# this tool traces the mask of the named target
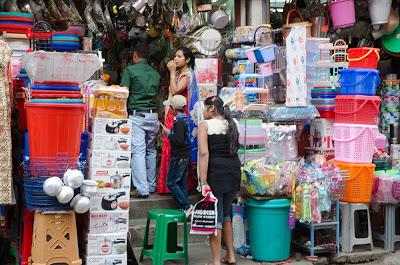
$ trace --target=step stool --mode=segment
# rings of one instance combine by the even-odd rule
[[[369,211],[369,205],[360,203],[348,203],[340,202],[341,222],[342,225],[340,243],[341,241],[342,252],[347,253],[352,253],[354,245],[370,245],[371,250],[373,249],[373,245],[371,225],[371,221]],[[361,226],[358,220],[358,215],[362,212],[367,213],[367,229],[365,237],[356,237],[356,229]]]
[[[152,257],[153,265],[162,265],[167,260],[173,260],[182,259],[185,261],[185,265],[188,265],[188,254],[187,231],[187,221],[185,213],[181,211],[166,209],[156,209],[148,212],[147,222],[140,259],[142,263],[144,256]],[[182,245],[178,247],[177,240],[177,222],[183,223]],[[148,238],[149,240],[150,221],[154,221],[156,222],[153,245],[149,245]]]
[[[77,234],[75,218],[75,213],[71,211],[70,212],[60,213],[43,213],[35,212],[34,219],[32,242],[31,257],[32,265],[64,264],[73,265],[80,265],[83,263],[79,257]]]
[[[395,249],[395,244],[396,242],[400,242],[400,234],[396,233],[396,223],[400,222],[400,217],[396,215],[396,211],[400,208],[400,204],[386,204],[382,207],[384,207],[385,218],[384,219],[384,232],[383,234],[376,232],[373,233],[373,237],[376,239],[384,242],[384,249],[390,251],[394,251]]]

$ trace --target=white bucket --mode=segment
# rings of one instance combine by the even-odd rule
[[[389,15],[392,2],[392,0],[369,0],[369,11],[371,22],[372,25],[383,24],[385,24],[389,22]]]

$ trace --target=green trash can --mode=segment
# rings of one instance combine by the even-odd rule
[[[290,256],[291,235],[291,231],[288,226],[288,220],[290,208],[290,200],[286,199],[278,199],[266,201],[260,201],[249,199],[246,201],[247,207],[249,227],[249,236],[251,253],[254,260],[259,261],[273,262],[287,260]]]

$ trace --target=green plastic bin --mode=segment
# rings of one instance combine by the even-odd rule
[[[249,221],[249,236],[251,252],[253,259],[259,261],[273,262],[287,260],[290,256],[291,232],[288,226],[288,220],[290,208],[290,200],[286,199],[278,199],[266,201],[260,201],[249,199],[246,201]]]

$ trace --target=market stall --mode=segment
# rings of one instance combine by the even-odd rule
[[[0,9],[1,86],[0,93],[3,128],[0,132],[0,213],[1,237],[13,242],[13,248],[6,248],[20,264],[58,262],[74,264],[129,264],[134,261],[128,236],[131,221],[131,179],[132,127],[127,107],[130,90],[119,85],[122,70],[131,63],[132,49],[137,42],[149,43],[149,62],[160,74],[162,80],[158,111],[161,117],[165,115],[162,101],[168,98],[168,61],[174,58],[177,47],[189,47],[196,56],[195,75],[187,93],[191,149],[189,190],[197,187],[197,126],[202,119],[202,102],[210,96],[219,95],[234,114],[239,130],[239,155],[242,166],[241,190],[233,207],[233,218],[235,251],[256,261],[277,262],[289,259],[292,250],[301,251],[313,262],[319,256],[353,252],[354,246],[364,246],[363,251],[369,252],[374,246],[373,238],[382,241],[384,249],[393,251],[400,237],[398,226],[400,158],[399,152],[400,84],[398,79],[399,33],[398,2],[387,0],[290,1],[281,6],[268,2],[272,9],[265,16],[271,24],[255,25],[239,25],[247,19],[238,17],[239,1],[144,1],[108,1],[36,0],[23,4],[8,0]],[[164,180],[159,182],[159,193],[168,194]]]

